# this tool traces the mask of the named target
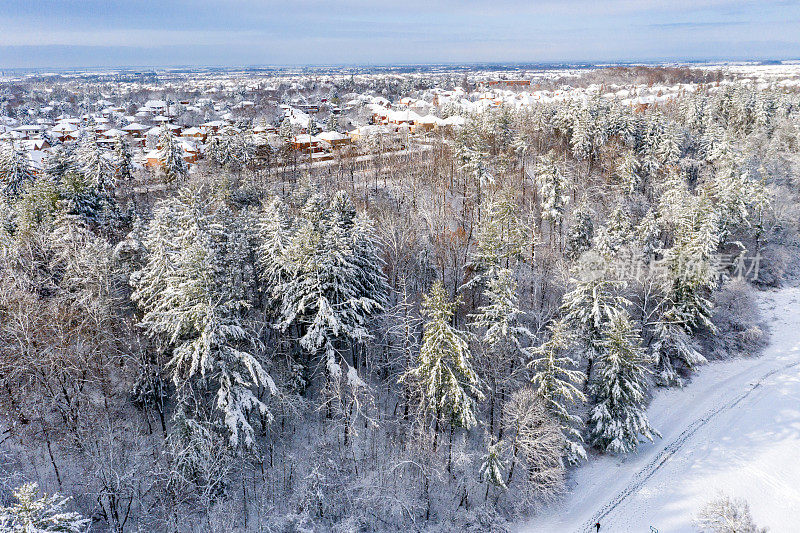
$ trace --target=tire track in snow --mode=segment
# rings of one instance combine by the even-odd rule
[[[620,491],[605,505],[600,509],[578,530],[582,533],[588,533],[594,530],[594,525],[610,514],[632,494],[636,492],[677,452],[681,449],[684,443],[688,440],[700,429],[706,425],[719,414],[735,407],[746,398],[766,380],[776,374],[800,365],[800,360],[774,369],[763,375],[744,392],[720,406],[711,410],[700,418],[694,421],[681,433],[658,453],[655,458],[636,473],[626,487]]]

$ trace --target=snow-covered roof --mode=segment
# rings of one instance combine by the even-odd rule
[[[316,136],[320,139],[328,142],[333,141],[349,139],[348,135],[343,134],[338,132],[331,131],[327,131],[319,134]]]
[[[144,124],[136,123],[134,122],[122,128],[122,130],[127,131],[143,131],[148,129],[148,126],[142,125]]]
[[[102,135],[106,137],[121,137],[127,135],[127,132],[117,129],[112,128],[103,132]]]

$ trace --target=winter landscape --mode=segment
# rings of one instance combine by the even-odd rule
[[[526,56],[477,56],[470,43],[484,41],[471,6],[455,17],[475,17],[465,42],[446,32],[442,44],[458,42],[470,56],[430,51],[428,29],[418,34],[398,23],[414,64],[391,55],[385,37],[340,37],[352,20],[330,6],[306,15],[276,5],[275,18],[339,21],[344,30],[322,30],[310,40],[374,45],[374,61],[342,48],[319,52],[355,58],[329,65],[289,55],[269,67],[202,22],[263,15],[257,8],[235,15],[200,1],[193,28],[177,34],[219,43],[214,53],[165,41],[160,29],[131,29],[130,39],[155,39],[147,48],[75,22],[89,13],[118,20],[131,12],[90,2],[53,8],[61,23],[12,1],[0,35],[0,532],[644,532],[793,532],[800,527],[800,64],[774,43],[791,24],[780,22],[748,57],[740,33],[725,34],[713,25],[763,24],[751,2],[700,2],[665,11],[634,2],[611,2],[595,33],[582,46],[607,42],[614,28],[654,12],[675,22],[649,29],[670,38],[660,61],[603,48],[611,61],[573,61],[581,49],[563,48],[563,61],[525,51]],[[485,25],[525,44],[521,29],[497,7]],[[718,40],[681,40],[687,15]],[[698,60],[723,42],[740,57]],[[374,22],[400,15],[387,8],[363,15]],[[154,11],[170,17],[184,2],[166,3]],[[47,19],[65,30],[35,30]],[[550,6],[539,15],[556,16],[565,8]],[[412,4],[428,15],[443,9]]]

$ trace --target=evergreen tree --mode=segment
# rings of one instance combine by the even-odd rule
[[[564,456],[572,465],[587,458],[583,443],[583,439],[578,428],[582,427],[582,421],[579,416],[572,414],[571,408],[587,399],[579,387],[585,379],[581,371],[576,369],[577,363],[568,353],[576,342],[565,321],[559,320],[548,326],[550,336],[547,341],[540,346],[531,350],[534,357],[530,364],[534,392],[541,398],[551,415],[560,425],[565,438]]]
[[[114,170],[110,160],[106,156],[105,150],[101,148],[98,142],[96,133],[89,127],[80,142],[76,154],[79,170],[83,175],[87,183],[99,192],[104,193],[112,192],[114,187]]]
[[[452,326],[451,321],[458,302],[450,302],[441,281],[436,280],[429,293],[423,297],[422,312],[428,319],[424,326],[422,344],[416,365],[403,376],[402,380],[412,380],[417,385],[425,407],[436,416],[437,422],[441,416],[446,417],[453,426],[469,429],[476,424],[475,413],[475,399],[483,399],[479,386],[478,376],[472,368],[471,357],[465,334]]]
[[[173,135],[171,131],[168,127],[164,126],[162,132],[159,137],[159,143],[158,158],[160,166],[159,173],[166,183],[175,183],[183,180],[186,176],[188,172],[188,166],[186,162],[183,158],[183,151],[178,140]]]
[[[113,163],[115,179],[117,183],[123,183],[130,182],[133,177],[133,169],[132,156],[128,146],[121,136],[116,138],[114,148]]]
[[[640,344],[639,337],[625,311],[614,311],[603,331],[602,351],[598,364],[597,378],[592,382],[592,392],[595,403],[589,414],[588,426],[590,443],[602,450],[613,453],[627,453],[636,449],[641,437],[651,440],[659,434],[650,425],[646,415],[645,399],[649,360]]]
[[[588,361],[587,378],[591,377],[593,361],[602,350],[605,328],[615,314],[624,310],[631,303],[620,294],[625,283],[611,278],[605,270],[605,260],[599,256],[595,256],[596,262],[581,265],[572,279],[572,289],[563,296],[561,309],[565,320],[580,337],[588,351],[587,356]]]
[[[47,177],[56,183],[60,183],[64,177],[68,172],[76,170],[75,159],[75,155],[70,145],[63,145],[55,148],[47,155],[44,161],[44,170]]]
[[[213,385],[216,396],[216,407],[223,413],[232,446],[242,443],[249,448],[254,442],[254,431],[249,418],[251,411],[257,411],[267,420],[272,419],[269,411],[253,390],[258,386],[274,394],[278,391],[259,358],[248,350],[256,338],[244,312],[250,307],[243,280],[236,277],[246,268],[242,261],[243,234],[234,218],[220,206],[201,197],[203,191],[181,190],[178,197],[162,201],[145,235],[144,244],[150,255],[145,266],[131,276],[132,298],[144,312],[140,325],[151,335],[163,339],[172,347],[172,355],[167,365],[180,392],[191,380]]]
[[[368,231],[364,225],[356,232],[355,211],[347,194],[339,191],[330,203],[321,195],[313,195],[308,199],[304,211],[304,218],[300,223],[288,252],[291,275],[275,289],[281,296],[280,316],[276,326],[284,332],[292,325],[298,325],[301,331],[300,346],[310,354],[323,352],[329,376],[337,380],[342,374],[342,361],[349,365],[340,355],[341,343],[362,344],[372,337],[366,327],[368,319],[385,308],[386,283],[377,283],[378,271],[366,272],[365,263],[372,263],[372,268],[381,263],[376,251],[361,240]],[[354,380],[357,376],[348,369],[348,379]]]
[[[0,187],[2,187],[2,193],[6,198],[13,199],[19,197],[24,191],[27,185],[34,181],[34,175],[27,154],[22,150],[17,148],[13,142],[0,151]]]
[[[88,531],[91,520],[83,518],[79,513],[64,510],[70,499],[63,497],[57,493],[50,496],[45,495],[40,496],[38,485],[34,483],[27,483],[16,489],[13,494],[17,502],[7,507],[0,507],[0,529],[7,533],[83,533]]]
[[[326,125],[328,131],[335,132],[339,130],[340,126],[338,118],[334,113],[331,113],[328,118]]]
[[[291,142],[294,135],[294,129],[288,116],[281,122],[279,130],[279,135],[283,141],[287,144]]]
[[[531,332],[519,322],[522,312],[519,308],[515,282],[512,271],[507,268],[496,271],[487,284],[484,294],[488,303],[479,307],[476,313],[470,316],[473,320],[471,326],[478,331],[482,331],[481,341],[490,349],[502,351],[504,357],[509,358],[522,352],[522,342],[532,337]]]
[[[567,180],[552,157],[542,159],[536,168],[537,181],[540,185],[542,218],[550,221],[556,226],[560,228],[563,221],[565,211],[569,198],[567,194]]]
[[[529,229],[519,215],[518,208],[508,193],[500,192],[493,196],[488,203],[485,214],[482,219],[478,228],[475,249],[471,254],[469,266],[474,272],[474,276],[463,286],[462,290],[483,282],[495,276],[497,269],[513,267],[518,260],[525,256],[526,247],[529,243],[530,233]]]
[[[279,311],[277,307],[282,296],[278,289],[291,278],[292,266],[288,255],[293,236],[292,222],[286,211],[286,206],[278,199],[274,199],[264,210],[260,219],[259,227],[260,233],[260,243],[258,249],[258,259],[262,284],[262,291],[270,297],[269,314],[276,315]]]
[[[502,442],[488,446],[486,455],[482,459],[479,474],[482,481],[487,482],[502,489],[506,488],[503,471],[504,467],[503,461],[501,456],[502,450]]]
[[[565,252],[568,258],[572,260],[576,260],[586,251],[590,249],[594,236],[594,225],[590,213],[585,205],[581,205],[574,213],[574,221],[567,233],[565,245]]]
[[[321,129],[314,119],[313,117],[309,117],[309,119],[307,129],[309,135],[316,135],[321,132]]]

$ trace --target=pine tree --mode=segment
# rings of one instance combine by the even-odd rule
[[[340,343],[361,344],[372,338],[367,328],[367,320],[384,309],[386,294],[386,284],[377,282],[377,270],[366,271],[366,263],[372,268],[381,263],[376,250],[362,240],[369,231],[363,224],[357,231],[355,220],[355,211],[347,194],[339,191],[330,202],[320,195],[311,195],[304,209],[304,218],[299,224],[288,253],[291,272],[286,281],[278,285],[276,290],[281,296],[280,316],[276,326],[284,332],[292,325],[299,325],[301,332],[300,345],[309,355],[323,352],[329,376],[337,380],[342,374],[342,362],[350,366],[340,355]],[[355,368],[348,369],[348,379],[355,379]]]
[[[27,185],[34,181],[34,175],[27,154],[22,150],[17,148],[13,142],[0,151],[0,187],[2,187],[2,193],[6,198],[13,199],[19,197],[24,191]]]
[[[186,162],[183,158],[183,151],[178,140],[173,136],[171,131],[168,127],[164,126],[159,138],[158,160],[160,165],[159,172],[166,183],[175,183],[183,180],[186,176],[188,172],[188,166]]]
[[[38,485],[34,483],[27,483],[16,489],[13,493],[16,503],[6,507],[0,507],[0,530],[10,533],[83,533],[88,531],[91,520],[83,518],[79,513],[64,510],[70,499],[56,493],[51,496],[40,496]]]
[[[618,257],[623,249],[634,241],[634,236],[630,222],[630,218],[624,210],[619,204],[609,216],[607,224],[599,228],[594,239],[594,249],[602,256],[609,259]]]
[[[68,172],[76,170],[75,157],[71,145],[63,145],[55,148],[47,155],[44,161],[45,171],[46,176],[55,183],[60,183],[64,177]]]
[[[574,212],[574,221],[567,233],[565,245],[565,252],[568,258],[572,260],[576,260],[586,251],[590,249],[594,236],[594,225],[589,211],[586,205],[582,205]]]
[[[530,364],[534,391],[542,400],[554,419],[560,424],[565,440],[564,456],[572,465],[587,458],[579,428],[583,425],[580,417],[570,412],[570,408],[587,399],[579,387],[584,381],[583,373],[576,369],[577,363],[567,352],[577,344],[565,321],[559,320],[548,326],[550,336],[547,341],[540,346],[532,349],[533,359]]]
[[[260,234],[260,243],[258,249],[258,260],[262,285],[262,291],[267,294],[271,301],[268,307],[269,313],[274,316],[278,313],[278,305],[281,299],[281,295],[278,288],[288,281],[291,275],[292,268],[288,255],[293,236],[292,222],[286,211],[286,206],[278,199],[274,199],[264,210],[260,218],[259,228]]]
[[[114,147],[113,166],[115,179],[117,183],[123,183],[130,182],[133,177],[133,171],[132,156],[126,142],[124,141],[122,137],[117,137]]]
[[[314,117],[309,117],[309,119],[307,129],[309,135],[316,135],[321,132],[321,129],[313,118]]]
[[[595,404],[590,412],[588,421],[589,439],[592,445],[610,453],[627,453],[635,450],[642,437],[652,441],[659,434],[650,425],[646,415],[645,399],[649,360],[640,344],[639,336],[625,311],[614,311],[603,331],[602,351],[598,363],[597,379],[593,380],[591,388]]]
[[[653,327],[654,341],[652,347],[652,351],[655,357],[656,380],[659,385],[666,386],[678,385],[682,386],[683,382],[676,371],[680,368],[691,370],[698,366],[707,362],[706,358],[699,352],[694,341],[690,338],[690,333],[680,319],[674,316],[676,311],[674,307],[667,307],[657,319]]]
[[[550,157],[542,159],[536,168],[536,173],[541,192],[541,200],[542,218],[550,221],[556,226],[560,228],[563,221],[565,211],[569,198],[567,194],[567,180],[554,160]]]
[[[471,315],[472,320],[471,327],[478,331],[482,331],[481,340],[490,350],[502,350],[504,358],[510,358],[522,352],[522,341],[532,338],[532,333],[525,327],[521,325],[519,319],[523,313],[519,308],[518,299],[516,295],[516,284],[511,269],[499,269],[489,280],[484,294],[487,302],[478,308],[475,314]]]
[[[455,427],[470,428],[476,424],[475,411],[475,399],[482,399],[484,394],[480,391],[478,377],[473,368],[466,335],[452,326],[451,321],[458,302],[450,302],[441,281],[437,280],[428,294],[423,297],[422,312],[428,319],[424,326],[422,344],[416,366],[408,370],[401,379],[413,381],[417,386],[424,405],[437,419],[444,417]]]
[[[167,366],[179,391],[191,380],[213,384],[217,408],[223,413],[232,446],[242,443],[249,448],[254,442],[254,430],[248,417],[252,411],[257,411],[267,420],[272,419],[268,409],[254,392],[255,387],[263,387],[272,394],[277,393],[277,388],[259,359],[247,349],[254,346],[255,336],[244,313],[251,305],[246,299],[246,284],[236,276],[246,268],[242,261],[243,234],[236,220],[219,206],[202,198],[202,191],[181,190],[178,197],[162,201],[145,236],[144,245],[150,253],[146,266],[130,277],[134,290],[131,297],[144,312],[140,325],[151,335],[165,340],[174,349]]]
[[[328,118],[326,125],[328,131],[335,132],[339,130],[340,126],[338,118],[335,114],[331,113]]]
[[[509,193],[499,192],[491,198],[478,228],[475,249],[471,252],[468,267],[474,271],[474,275],[460,290],[470,288],[495,276],[497,269],[511,267],[525,256],[526,247],[529,245],[530,231],[519,215],[518,209]]]
[[[502,442],[499,442],[488,446],[486,455],[483,456],[479,472],[481,481],[486,482],[503,489],[506,488],[504,477],[504,464],[501,456],[502,452]]]
[[[110,161],[106,156],[105,150],[101,148],[98,142],[96,133],[90,127],[84,134],[77,149],[76,156],[79,170],[83,175],[87,183],[100,193],[107,193],[113,191],[114,183],[114,170]]]
[[[481,359],[485,378],[488,382],[490,398],[490,430],[494,432],[495,426],[497,397],[502,397],[508,381],[516,371],[524,367],[527,361],[527,354],[524,346],[534,336],[520,321],[522,314],[516,293],[517,286],[511,269],[494,270],[486,285],[483,295],[486,303],[478,308],[471,318],[470,328],[478,335],[483,351]]]
[[[286,144],[290,143],[294,134],[293,127],[288,116],[281,122],[279,130],[279,135]]]
[[[564,295],[561,308],[565,321],[579,334],[589,351],[588,357],[590,362],[588,372],[591,373],[591,363],[595,355],[602,351],[603,333],[604,329],[616,313],[625,309],[631,303],[619,294],[624,286],[623,282],[609,278],[607,273],[602,270],[605,265],[601,263],[585,265],[586,269],[599,269],[586,272],[579,272],[571,281],[573,288]],[[598,261],[602,262],[603,258],[597,257]]]

